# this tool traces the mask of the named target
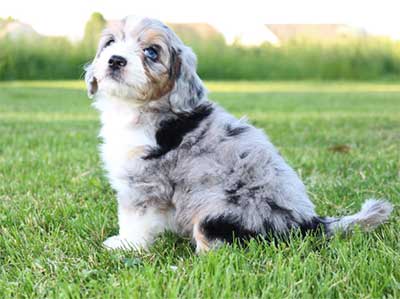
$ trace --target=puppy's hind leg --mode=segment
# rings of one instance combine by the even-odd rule
[[[257,234],[245,228],[244,227],[239,218],[233,216],[228,214],[226,215],[222,214],[217,216],[207,216],[201,220],[194,222],[193,233],[193,238],[196,244],[196,253],[202,253],[217,248],[225,243],[231,244],[235,240],[241,242],[247,240],[256,236]]]
[[[222,241],[217,239],[210,239],[206,236],[204,231],[200,228],[200,224],[198,222],[194,224],[193,229],[193,240],[195,244],[196,248],[196,253],[199,254],[205,253],[216,247],[220,246],[222,243]]]

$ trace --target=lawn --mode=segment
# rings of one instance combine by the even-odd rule
[[[373,232],[363,233],[357,230],[351,237],[336,237],[329,241],[310,236],[303,238],[294,235],[290,242],[274,244],[251,242],[246,249],[230,245],[203,256],[196,256],[189,241],[170,234],[161,236],[149,253],[108,252],[100,246],[103,240],[117,232],[116,204],[113,192],[103,174],[97,151],[99,123],[96,112],[91,108],[81,82],[8,82],[0,85],[0,298],[34,297],[79,298],[265,298],[400,298],[400,213],[396,207],[388,223]],[[238,116],[247,115],[253,124],[265,130],[284,156],[305,181],[310,195],[320,215],[342,215],[356,212],[367,197],[389,198],[397,207],[400,202],[400,85],[392,83],[290,82],[265,83],[261,82],[208,82],[210,97]]]

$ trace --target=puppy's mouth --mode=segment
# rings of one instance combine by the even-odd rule
[[[114,70],[108,69],[106,73],[105,78],[107,78],[117,82],[124,85],[125,81],[121,72],[121,70]]]

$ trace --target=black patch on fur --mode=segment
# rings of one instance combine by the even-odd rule
[[[227,201],[232,204],[238,205],[239,203],[240,198],[241,200],[241,196],[239,195],[234,194],[232,195],[227,196]],[[226,191],[227,193],[229,192],[227,191]]]
[[[325,223],[324,218],[318,217],[314,217],[309,221],[304,222],[300,224],[299,223],[299,228],[302,234],[303,235],[307,235],[305,234],[315,232],[320,233],[325,232],[327,228]]]
[[[143,157],[144,160],[159,158],[180,145],[182,141],[184,136],[188,133],[194,130],[198,127],[200,123],[210,115],[214,109],[211,104],[204,104],[195,108],[192,112],[188,113],[180,113],[176,114],[174,118],[168,119],[160,122],[159,127],[156,133],[156,139],[158,147],[151,150],[147,156]]]
[[[246,151],[244,152],[239,155],[240,159],[245,159],[249,154],[250,153]]]
[[[226,198],[229,203],[237,205],[238,204],[240,199],[241,199],[241,195],[238,195],[237,193],[244,185],[245,187],[245,183],[239,180],[238,182],[226,189],[225,188],[225,192]]]
[[[290,214],[287,214],[280,216],[286,218],[284,220],[287,224],[287,228],[283,231],[278,231],[271,222],[267,220],[263,222],[263,227],[265,232],[262,236],[264,240],[277,243],[281,242],[288,243],[291,241],[290,238],[293,235],[290,233],[299,233],[299,236],[304,237],[310,234],[312,235],[319,236],[326,231],[326,226],[322,218],[315,217],[309,221],[297,223]]]
[[[300,223],[296,222],[290,214],[286,214],[285,219],[286,217],[285,221],[288,226],[286,231],[279,233],[277,233],[274,227],[267,221],[264,222],[264,228],[267,233],[269,240],[278,239],[284,241],[290,241],[288,238],[291,232],[299,232],[301,236],[305,237],[305,236],[309,234],[320,235],[324,232],[326,232],[326,225],[323,218],[317,217],[313,217],[311,220],[302,222]]]
[[[187,140],[183,143],[180,146],[180,148],[187,150],[194,148],[192,147],[199,143],[205,138],[206,134],[209,130],[211,123],[209,123],[205,125],[196,137],[196,139],[194,140]],[[199,153],[198,151],[196,154],[199,155],[204,154],[210,152],[206,149],[201,148]]]
[[[239,180],[234,186],[231,187],[233,188],[227,189],[224,191],[228,194],[233,194],[235,193],[245,185],[243,182]]]
[[[302,237],[308,234],[315,234],[319,235],[327,229],[323,218],[315,217],[311,221],[300,223],[302,224],[295,223],[289,214],[285,216],[288,224],[288,229],[282,232],[278,232],[274,226],[267,220],[263,222],[263,226],[264,232],[258,232],[247,229],[243,226],[239,219],[230,215],[222,215],[215,217],[207,217],[200,223],[200,228],[208,240],[220,240],[230,244],[236,241],[241,245],[245,244],[245,242],[251,239],[265,240],[269,242],[290,242],[289,236],[291,231],[299,231]]]
[[[226,133],[228,137],[234,137],[239,135],[249,130],[250,127],[246,126],[240,126],[234,127],[230,124],[227,124],[225,127]]]
[[[255,238],[258,234],[255,232],[247,229],[243,227],[239,219],[229,215],[222,215],[215,217],[207,217],[200,223],[200,228],[208,240],[220,240],[224,241],[228,243],[232,243],[236,238],[239,242],[242,241],[246,241],[252,238]]]

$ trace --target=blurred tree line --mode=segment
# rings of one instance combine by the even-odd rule
[[[198,72],[203,79],[234,80],[266,80],[305,79],[333,79],[369,80],[396,79],[400,74],[400,43],[382,38],[349,38],[330,43],[299,39],[294,39],[277,46],[266,43],[258,47],[246,47],[239,44],[227,45],[223,36],[206,25],[202,26],[192,26],[188,24],[170,24],[184,42],[193,48],[199,59]],[[104,17],[99,13],[94,13],[86,24],[83,39],[78,42],[72,42],[65,37],[52,37],[36,35],[14,36],[2,33],[2,29],[15,20],[11,19],[0,19],[0,80],[63,79],[77,79],[82,78],[84,65],[92,59],[96,49],[100,33],[106,24]]]

